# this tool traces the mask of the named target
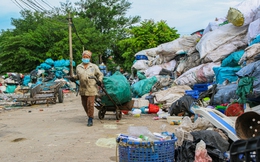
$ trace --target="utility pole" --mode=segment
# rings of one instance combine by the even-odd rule
[[[72,45],[72,29],[71,31],[72,25],[72,19],[69,11],[69,19],[68,17],[69,23],[69,43],[70,57],[70,76],[73,76],[73,60]]]

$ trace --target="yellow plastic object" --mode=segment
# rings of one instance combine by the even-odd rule
[[[227,18],[228,22],[232,23],[233,25],[238,27],[243,26],[244,22],[244,17],[242,13],[237,9],[233,8],[230,8],[228,12]]]

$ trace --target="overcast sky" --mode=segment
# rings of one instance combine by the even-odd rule
[[[208,23],[213,21],[216,17],[220,18],[224,18],[227,14],[229,7],[233,7],[244,0],[127,0],[132,3],[131,8],[128,13],[129,15],[134,16],[138,15],[141,16],[142,20],[148,19],[152,19],[156,22],[161,20],[165,20],[167,24],[171,27],[175,27],[181,35],[191,34],[193,32],[207,27]],[[2,0],[0,4],[1,7],[0,12],[0,28],[5,30],[9,28],[15,28],[11,24],[11,18],[19,18],[21,8],[26,8],[26,4],[23,4],[21,0]],[[61,2],[66,2],[66,0],[33,0],[44,6],[44,2],[47,2],[49,5],[59,7]],[[14,3],[15,1],[20,2],[21,6]],[[73,3],[80,0],[69,0]],[[29,0],[23,0],[25,2]]]

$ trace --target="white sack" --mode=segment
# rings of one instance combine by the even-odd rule
[[[149,62],[146,60],[137,60],[132,66],[132,68],[134,68],[138,70],[144,70],[148,69],[149,66],[148,65]]]
[[[145,76],[148,77],[152,77],[158,75],[159,75],[159,74],[162,69],[163,68],[159,65],[155,65],[155,66],[150,67],[146,70],[145,71]]]
[[[253,45],[246,48],[244,53],[239,62],[239,65],[242,65],[244,61],[248,61],[245,63],[248,64],[252,62],[254,57],[259,54],[260,54],[260,43],[256,43],[258,44],[253,44]],[[249,61],[250,60],[252,61]]]
[[[256,37],[256,36],[260,34],[260,18],[256,20],[251,23],[250,24],[249,26],[247,35],[248,45],[250,45],[250,44]]]
[[[206,28],[204,29],[203,34],[204,35],[207,33],[216,29],[219,28],[219,24],[221,24],[225,21],[227,20],[224,18],[216,18],[214,22],[210,22]]]
[[[156,53],[157,47],[153,48],[147,49],[137,52],[135,55],[135,56],[140,55],[146,55],[148,58],[148,60],[152,60],[158,55]]]
[[[260,6],[260,0],[245,0],[233,7],[230,7],[229,12],[228,10],[227,18],[229,22],[233,24],[233,25],[238,27],[243,26],[245,26],[251,23],[254,19],[258,11],[258,7]]]
[[[187,71],[180,76],[175,80],[173,81],[178,85],[190,85],[190,86],[195,84],[198,83],[212,82],[215,74],[214,75],[213,67],[218,67],[220,66],[220,62],[215,63],[211,62],[212,63],[202,64]]]
[[[182,74],[184,70],[187,65],[185,64],[187,63],[186,59],[181,59],[177,67],[176,71],[178,74]]]
[[[162,58],[164,62],[168,62],[174,58],[177,54],[177,52],[182,51],[180,50],[187,52],[185,53],[189,55],[195,51],[195,47],[197,43],[200,38],[201,37],[197,34],[192,35],[188,36],[187,36],[176,39],[173,41],[165,43],[162,44],[157,47],[157,51],[156,53]]]
[[[175,68],[176,64],[176,60],[171,60],[170,62],[161,64],[160,66],[164,69],[166,69],[170,71],[173,71]]]
[[[217,29],[213,31],[208,33],[202,37],[196,46],[196,48],[199,52],[200,54],[200,58],[205,60],[205,62],[216,62],[220,61],[224,58],[231,53],[236,51],[239,48],[247,44],[247,42],[245,38],[246,36],[248,26],[242,27],[236,27],[229,23],[223,26],[221,26]]]
[[[180,98],[185,94],[185,90],[191,90],[191,88],[189,86],[185,85],[176,85],[178,86],[174,86],[165,90],[160,91],[153,93],[155,97],[155,100],[159,103],[167,102],[166,103],[166,105],[169,106],[174,102],[178,100]]]

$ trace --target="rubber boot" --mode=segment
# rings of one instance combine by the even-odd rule
[[[89,117],[87,126],[90,126],[88,127],[93,126],[93,118]]]

